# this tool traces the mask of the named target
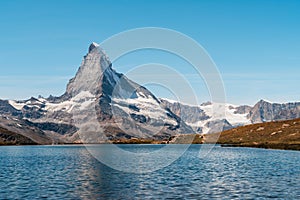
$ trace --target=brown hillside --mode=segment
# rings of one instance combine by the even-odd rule
[[[4,128],[0,127],[0,145],[33,145],[37,144],[37,143],[28,138],[24,136],[10,131]]]
[[[222,132],[218,140],[218,144],[224,144],[232,146],[238,146],[257,147],[266,148],[287,149],[291,149],[300,150],[300,119],[294,119],[296,120],[279,121],[275,122],[271,122],[249,125],[241,127],[236,128]],[[212,140],[213,137],[217,137],[217,134],[213,134],[209,135],[205,135],[205,142],[208,143]]]

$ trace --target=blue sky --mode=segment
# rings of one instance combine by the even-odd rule
[[[125,30],[142,27],[162,27],[176,30],[193,38],[205,48],[215,62],[223,78],[228,102],[239,104],[253,104],[260,99],[265,99],[276,102],[299,101],[300,97],[299,87],[300,83],[300,1],[274,1],[238,0],[216,1],[212,0],[202,1],[164,1],[160,0],[142,1],[87,1],[71,0],[28,1],[2,0],[0,4],[0,65],[1,69],[0,80],[0,99],[23,99],[40,94],[44,96],[63,94],[68,79],[74,76],[89,45],[92,41],[101,42],[111,36]],[[185,74],[185,68],[180,61],[158,54],[142,52],[135,55],[130,55],[122,61],[115,63],[115,68],[124,73],[133,66],[147,62],[158,62],[163,61]],[[190,81],[200,101],[210,100],[203,81],[196,80],[191,76]],[[167,93],[150,86],[158,96],[169,97]]]

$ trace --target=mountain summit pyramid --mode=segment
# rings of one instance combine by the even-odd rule
[[[93,97],[96,103],[94,112],[97,114],[97,119],[103,129],[102,130],[107,138],[114,139],[121,137],[129,138],[133,137],[146,138],[167,138],[176,133],[191,133],[194,131],[188,126],[177,116],[168,109],[163,106],[158,98],[145,88],[127,78],[125,75],[118,73],[112,68],[112,64],[108,57],[96,43],[92,43],[89,48],[89,52],[85,57],[75,77],[69,81],[66,92],[63,96],[66,96],[72,99],[79,99],[83,104],[87,97]],[[84,108],[81,108],[80,113],[84,112]],[[82,116],[83,119],[89,116]],[[94,111],[89,110],[87,113]]]

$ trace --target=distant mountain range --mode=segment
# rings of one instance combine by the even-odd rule
[[[168,100],[164,99],[161,99],[162,103],[173,112],[181,117],[183,121],[187,124],[192,127],[195,132],[200,133],[212,133],[216,132],[216,127],[221,126],[223,130],[227,130],[232,128],[249,124],[254,124],[258,123],[275,121],[293,119],[300,118],[300,102],[292,103],[281,104],[277,103],[272,103],[262,100],[258,102],[253,106],[249,106],[245,105],[239,106],[228,104],[225,105],[225,119],[221,118],[217,118],[212,115],[213,103],[210,102],[204,103],[199,106],[194,106]]]
[[[208,102],[195,106],[156,97],[150,91],[129,79],[125,75],[118,73],[114,70],[108,57],[96,43],[92,43],[75,77],[70,80],[65,93],[61,97],[35,98],[21,101],[7,100],[0,100],[0,144],[9,143],[13,144],[26,143],[48,144],[55,143],[98,143],[107,142],[118,139],[147,138],[160,140],[167,139],[177,134],[206,133],[212,133],[230,129],[238,126],[263,122],[300,118],[300,102],[283,104],[272,103],[262,100],[253,106],[237,106],[229,104],[225,105],[225,118],[216,117],[211,114],[214,103]]]

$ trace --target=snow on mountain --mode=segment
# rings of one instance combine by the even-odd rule
[[[217,126],[224,130],[239,126],[250,124],[266,122],[272,121],[285,120],[291,119],[300,118],[300,102],[290,103],[283,103],[281,104],[268,102],[270,101],[261,100],[253,106],[246,106],[248,105],[239,106],[231,104],[221,104],[208,102],[202,104],[198,106],[185,104],[172,100],[165,99],[161,99],[164,105],[172,111],[178,115],[190,126],[198,133],[211,133],[215,131]],[[215,113],[214,110],[218,110],[219,105],[224,109],[225,115],[222,114],[223,109],[219,109],[221,110],[220,116],[218,116],[218,112]]]
[[[138,98],[132,99],[124,99],[114,98],[113,100],[116,104],[113,105],[117,106],[127,113],[142,114],[143,116],[147,116],[150,119],[155,119],[163,121],[164,123],[175,124],[176,124],[176,119],[174,118],[170,118],[168,115],[168,111],[161,107],[159,103],[153,99],[149,98],[144,98],[140,96]],[[132,107],[134,104],[134,108]]]
[[[24,102],[20,103],[22,102],[18,102],[13,100],[9,100],[9,104],[15,108],[15,109],[20,110],[27,104]]]
[[[79,110],[84,110],[87,106],[91,104],[95,101],[95,97],[88,91],[83,91],[66,101],[63,101],[58,103],[54,102],[55,103],[47,102],[45,103],[45,107],[44,109],[49,112],[62,111],[69,112],[67,113],[72,113],[72,109],[73,111],[74,107],[78,107]]]
[[[204,103],[198,106],[181,103],[173,100],[169,100],[164,98],[165,99],[161,99],[164,103],[166,107],[170,108],[171,111],[178,113],[180,117],[182,117],[189,126],[193,127],[196,132],[203,133],[211,133],[216,128],[211,126],[211,123],[214,122],[216,126],[223,126],[219,128],[222,129],[221,130],[237,126],[245,125],[252,123],[248,117],[248,113],[243,113],[241,114],[237,112],[238,106],[230,104],[211,103],[211,102]],[[198,118],[202,115],[203,117]]]

